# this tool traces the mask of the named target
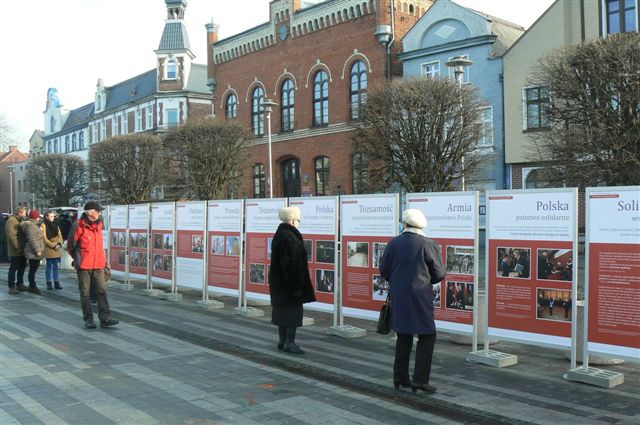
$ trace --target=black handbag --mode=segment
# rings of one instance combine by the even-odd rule
[[[377,330],[376,328],[377,333],[385,335],[389,333],[391,329],[391,311],[390,296],[388,292],[387,298],[381,308],[379,318],[377,324]]]

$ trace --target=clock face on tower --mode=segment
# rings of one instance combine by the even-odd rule
[[[285,41],[288,36],[289,32],[289,27],[285,24],[281,24],[278,30],[279,36],[282,41]]]

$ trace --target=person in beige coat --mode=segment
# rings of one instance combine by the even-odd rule
[[[28,215],[29,219],[21,223],[20,225],[25,234],[26,242],[24,248],[24,254],[28,261],[29,265],[28,278],[29,284],[28,291],[37,295],[42,294],[36,284],[35,275],[39,267],[44,251],[44,237],[42,232],[39,212],[35,210],[31,210]]]
[[[58,223],[55,211],[48,211],[44,217],[44,221],[41,227],[43,232],[45,247],[43,256],[46,260],[46,267],[45,271],[47,288],[49,290],[57,289],[59,290],[63,289],[59,281],[59,267],[62,255],[62,247],[63,239],[61,230]]]

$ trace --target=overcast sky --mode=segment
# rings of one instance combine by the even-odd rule
[[[4,54],[0,68],[0,111],[10,123],[23,151],[28,149],[28,139],[35,129],[43,129],[43,113],[48,87],[56,87],[65,109],[74,109],[92,102],[97,78],[103,78],[105,86],[110,86],[154,68],[157,48],[163,31],[166,14],[165,2],[161,0],[22,0],[12,2],[10,7],[5,9],[0,30],[0,46]],[[206,31],[204,25],[212,20],[220,25],[219,36],[225,38],[269,20],[269,0],[189,0],[185,16],[192,50],[196,56],[196,63],[206,64]],[[554,0],[455,0],[460,4],[521,25],[528,28]]]

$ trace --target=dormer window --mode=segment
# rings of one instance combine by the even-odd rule
[[[170,59],[167,61],[166,70],[166,75],[167,79],[177,79],[177,72],[178,74],[177,64],[175,59]]]

